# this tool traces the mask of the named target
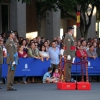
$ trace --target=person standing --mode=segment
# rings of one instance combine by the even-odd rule
[[[7,82],[7,91],[16,91],[18,90],[13,88],[14,75],[17,63],[18,63],[18,58],[17,49],[14,43],[13,39],[15,35],[13,31],[9,31],[7,32],[8,38],[6,42],[5,46],[7,50],[7,59],[8,69]]]
[[[33,41],[30,45],[30,48],[28,50],[28,57],[32,57],[37,59],[41,59],[41,57],[40,57],[38,48],[36,47],[34,42]]]
[[[31,42],[30,44],[30,48],[28,50],[28,57],[31,57],[37,59],[41,59],[42,61],[42,57],[40,57],[38,47],[37,49],[37,45],[36,47],[34,42]],[[32,77],[32,83],[34,83],[34,77]],[[28,82],[30,83],[30,78],[28,78]]]
[[[68,61],[72,62],[74,57],[75,57],[75,49],[73,36],[74,32],[74,27],[70,26],[72,27],[68,27],[67,30],[68,34],[67,32],[64,39],[64,45],[65,47],[64,54],[62,55],[66,56]],[[65,81],[67,82],[71,82],[71,68],[72,64],[70,63],[66,63],[65,72],[66,76],[65,74]]]
[[[95,58],[97,58],[97,54],[95,50],[94,51],[94,47],[95,46],[91,45],[90,44],[89,49],[87,52],[89,58],[97,59]]]
[[[2,45],[3,39],[0,39],[0,83],[2,83],[2,70],[3,58],[3,43]],[[3,88],[1,87],[0,87],[1,90]]]
[[[59,62],[60,51],[55,42],[56,41],[52,41],[52,45],[51,43],[52,46],[48,49],[48,53],[50,57],[51,65],[52,71],[53,69],[52,74],[55,70],[56,68],[57,70]]]

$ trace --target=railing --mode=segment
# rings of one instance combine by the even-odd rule
[[[82,67],[81,68],[81,72],[80,70],[81,74],[81,79],[82,77],[81,81],[84,81],[84,73],[86,76],[86,82],[88,82],[88,60],[86,59],[87,60],[81,59],[80,59],[77,61],[78,58],[75,58],[77,59],[73,62],[70,61],[66,59],[68,57],[64,56],[65,57],[60,56],[59,70],[60,76],[60,81],[65,81],[66,73],[67,75],[66,70],[69,70],[67,69],[66,68],[66,64],[68,64],[75,65],[71,67],[76,67],[76,74],[75,72],[77,78],[77,67]],[[78,65],[79,65],[80,66],[78,66]]]

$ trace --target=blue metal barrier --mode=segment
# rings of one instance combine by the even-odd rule
[[[43,76],[45,72],[47,72],[48,67],[50,67],[50,60],[46,61],[46,58],[42,63],[42,61],[37,59],[31,58],[20,58],[19,61],[19,63],[17,67],[16,68],[15,76]],[[88,70],[89,75],[100,75],[100,58],[93,59],[89,58],[88,58],[89,63]],[[6,57],[4,60],[4,64],[2,66],[2,77],[6,77],[7,76],[8,66],[6,63]],[[73,65],[72,68],[72,75],[75,75],[76,73],[76,65]],[[79,76],[81,72],[81,68],[79,64],[77,67],[77,73]],[[77,61],[78,62],[81,60],[78,58],[74,60],[76,61],[75,62]]]
[[[92,75],[100,75],[100,58],[92,59],[93,58],[88,58],[88,70],[89,76]],[[76,65],[78,66],[74,65],[72,67],[72,73],[73,75],[76,74],[76,66],[77,68],[77,74],[80,75],[81,73],[81,65]],[[77,58],[76,57],[75,62],[80,62],[80,60],[81,59]],[[84,69],[84,74],[85,72],[85,67]],[[84,66],[84,65],[83,64],[83,66]]]
[[[43,76],[45,72],[47,72],[48,67],[50,67],[50,60],[46,61],[48,60],[44,60],[43,62],[40,60],[32,58],[20,58],[19,61],[19,63],[16,68],[15,76]],[[2,77],[6,77],[7,76],[8,66],[6,63],[6,59],[4,59],[4,64],[2,66]]]

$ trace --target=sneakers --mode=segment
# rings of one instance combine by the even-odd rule
[[[71,78],[71,80],[67,80],[64,82],[72,82],[72,83],[77,81],[73,79],[75,78]]]
[[[16,91],[18,90],[13,88],[11,89],[7,89],[7,91]]]

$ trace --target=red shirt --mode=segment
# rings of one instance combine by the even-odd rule
[[[25,58],[23,57],[27,54],[24,50],[22,55],[19,51],[18,53],[18,57],[21,58]]]
[[[87,52],[84,50],[80,51],[82,50],[77,50],[76,52],[76,56],[80,58],[83,57],[87,57]]]

